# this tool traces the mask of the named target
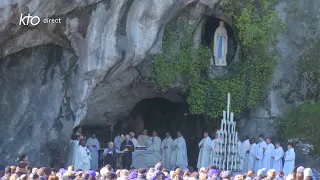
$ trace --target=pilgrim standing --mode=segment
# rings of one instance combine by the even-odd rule
[[[288,174],[290,173],[294,170],[295,166],[295,152],[293,146],[292,148],[292,144],[289,143],[287,146],[288,150],[286,152],[284,156],[285,163],[284,164],[283,171],[285,175],[286,176],[290,175]]]
[[[212,143],[207,131],[205,131],[204,134],[204,138],[200,141],[199,145],[198,145],[200,149],[198,159],[197,168],[200,169],[202,167],[208,167],[210,162],[210,155],[212,147]]]
[[[76,170],[81,169],[84,171],[88,171],[90,168],[90,164],[91,160],[90,151],[87,149],[86,144],[86,140],[82,138],[81,140],[80,138],[79,146],[77,146],[75,160],[74,167]]]
[[[279,142],[275,143],[275,145],[276,149],[274,150],[273,155],[271,158],[273,159],[273,164],[272,168],[276,170],[276,172],[282,171],[283,166],[282,159],[284,155],[284,152],[282,147],[281,147]]]
[[[135,133],[134,132],[130,132],[129,134],[130,140],[133,144],[135,147],[139,146],[139,144],[136,138],[135,137]]]
[[[117,133],[117,135],[114,139],[114,147],[118,150],[120,150],[121,142],[122,142],[121,139],[121,134],[119,133]]]
[[[180,132],[177,132],[177,138],[173,141],[172,146],[173,151],[172,152],[171,165],[171,169],[175,169],[177,167],[184,169],[188,167],[188,162],[187,153],[186,142],[184,138]]]
[[[215,136],[211,143],[212,144],[211,155],[210,160],[210,164],[212,165],[214,164],[216,159],[218,159],[219,155],[218,156],[219,144],[219,135],[217,134],[213,135]]]
[[[75,154],[74,152],[75,144],[79,143],[78,142],[77,137],[74,133],[73,135],[72,133],[71,138],[68,148],[68,153],[67,166],[68,166],[72,165],[74,161],[73,162]]]
[[[240,157],[241,155],[241,168],[242,172],[247,172],[252,169],[248,169],[247,157],[248,151],[249,151],[251,146],[250,143],[249,138],[250,137],[246,136],[245,135],[244,140],[241,145],[241,149],[240,153],[241,151]]]
[[[72,148],[73,148],[72,154],[73,152],[72,163],[73,167],[75,164],[75,162],[77,150],[80,145],[80,139],[84,139],[82,135],[80,136],[76,135],[75,138],[76,136],[76,140],[74,140]]]
[[[99,168],[98,160],[99,158],[99,154],[98,152],[100,148],[100,144],[96,137],[96,134],[93,132],[91,136],[87,141],[87,146],[91,153],[90,152],[91,156],[91,169],[94,170],[98,170]]]
[[[161,147],[162,155],[162,159],[163,167],[169,169],[170,169],[170,164],[172,152],[172,147],[173,139],[171,137],[169,132],[166,133],[166,137],[162,142]]]
[[[264,139],[264,137],[261,133],[259,136],[259,142],[256,146],[255,158],[254,167],[254,171],[257,172],[259,172],[257,171],[263,168],[263,161],[264,153],[267,147],[267,145]]]
[[[157,132],[155,131],[153,131],[152,136],[153,137],[150,137],[147,143],[147,146],[148,150],[156,151],[160,152],[161,148],[161,139],[157,136]]]
[[[148,132],[145,128],[143,131],[143,134],[138,136],[137,140],[139,145],[142,146],[147,146],[147,144],[149,140],[150,137],[148,136]]]
[[[110,164],[114,170],[115,168],[116,170],[117,161],[117,157],[115,156],[118,151],[114,146],[114,143],[113,142],[109,142],[108,145],[108,147],[104,149],[103,156],[104,154],[104,163],[105,165]]]
[[[271,157],[273,153],[275,148],[274,149],[274,145],[271,143],[271,139],[270,138],[266,138],[267,147],[264,153],[263,164],[263,166],[267,171],[272,168],[273,163],[273,159]]]
[[[247,153],[247,158],[246,163],[247,161],[247,167],[249,170],[253,170],[254,169],[254,165],[255,157],[256,147],[255,138],[251,138],[250,141],[250,147],[248,155]]]

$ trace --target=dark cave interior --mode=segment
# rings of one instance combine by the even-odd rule
[[[112,134],[112,138],[119,132],[125,134],[131,132],[135,132],[136,136],[140,135],[143,129],[147,129],[150,136],[153,130],[157,131],[158,135],[161,139],[164,139],[166,131],[171,133],[173,139],[176,138],[176,132],[180,131],[186,140],[189,165],[195,167],[196,165],[198,153],[198,143],[202,138],[204,129],[208,130],[213,133],[216,131],[216,127],[218,127],[218,122],[206,121],[204,116],[196,115],[186,115],[188,108],[187,104],[181,103],[175,103],[163,98],[153,98],[149,99],[144,99],[137,103],[128,117],[122,121],[117,123]],[[103,144],[111,140],[111,131],[110,127],[106,128],[100,127],[86,127],[84,124],[83,129],[85,135],[89,136],[92,131],[96,132],[98,138]]]

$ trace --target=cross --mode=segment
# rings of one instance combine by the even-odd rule
[[[110,125],[111,131],[111,142],[113,138],[113,136],[112,138],[113,135],[113,131],[114,125],[118,122],[114,120],[109,120],[108,119],[107,124]]]

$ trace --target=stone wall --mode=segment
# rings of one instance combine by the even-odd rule
[[[304,101],[305,97],[306,87],[298,78],[298,67],[297,63],[300,57],[306,53],[315,39],[319,39],[320,31],[320,1],[314,0],[307,1],[299,0],[283,0],[277,5],[276,9],[279,17],[287,25],[286,32],[278,35],[278,47],[281,53],[281,58],[276,67],[273,79],[266,93],[266,102],[250,111],[247,116],[242,117],[238,127],[242,135],[243,134],[247,134],[252,137],[256,137],[261,134],[279,139],[278,125],[279,121],[277,117],[280,117],[284,115],[290,105],[294,106]],[[305,148],[300,146],[298,142],[296,147],[297,155],[297,164],[311,165],[312,167],[320,161],[313,161],[317,159],[308,157],[311,153],[305,154]],[[306,142],[300,141],[300,144],[309,144]]]
[[[197,24],[195,36],[195,41],[200,43],[202,35],[203,17],[213,13],[216,1],[198,0],[145,0],[85,0],[71,1],[49,0],[23,0],[16,2],[8,0],[1,0],[0,5],[0,106],[0,134],[3,138],[0,142],[0,158],[4,164],[13,164],[17,156],[23,152],[28,154],[32,165],[45,165],[52,162],[53,152],[57,150],[63,151],[67,144],[73,128],[80,124],[105,125],[111,119],[121,120],[127,116],[136,103],[145,98],[160,97],[169,99],[176,102],[181,101],[181,96],[177,94],[169,95],[154,90],[144,79],[148,63],[154,54],[161,52],[161,44],[165,26],[173,19],[179,17],[188,23]],[[240,127],[252,136],[262,133],[272,137],[275,133],[274,128],[264,128],[277,126],[273,117],[280,116],[286,111],[288,104],[295,104],[303,100],[303,88],[297,80],[296,63],[300,55],[306,51],[309,41],[320,28],[319,11],[319,0],[304,1],[300,0],[283,0],[277,7],[277,11],[281,19],[287,23],[288,31],[279,35],[278,46],[283,56],[277,66],[272,83],[267,91],[267,100],[265,104],[250,111],[249,116],[242,118]],[[62,18],[62,24],[40,24],[36,26],[19,26],[20,15],[30,13],[42,18],[49,17]]]

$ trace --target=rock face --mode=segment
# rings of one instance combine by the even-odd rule
[[[170,0],[164,1],[152,0],[148,1],[138,0],[121,0],[117,1],[105,0],[85,0],[71,1],[45,0],[19,1],[5,0],[0,2],[0,65],[0,96],[2,100],[0,104],[1,123],[0,158],[4,164],[12,164],[17,156],[23,152],[28,154],[31,164],[37,164],[45,165],[51,162],[57,149],[62,150],[66,146],[73,128],[82,123],[100,124],[104,125],[111,118],[118,120],[127,116],[135,104],[144,98],[155,97],[163,97],[177,102],[181,101],[181,97],[174,93],[170,95],[156,92],[145,84],[139,83],[141,76],[137,66],[148,57],[160,51],[163,32],[165,25],[191,3],[196,4],[200,7],[200,19],[205,9],[213,6],[212,2],[208,4],[194,0]],[[42,24],[25,26],[19,25],[20,14],[29,15],[41,17],[41,21],[45,18],[61,18],[61,24]]]
[[[320,25],[320,2],[315,0],[308,1],[308,3],[298,0],[292,1],[282,1],[276,8],[278,15],[283,22],[286,22],[287,27],[287,31],[279,35],[278,47],[281,52],[281,58],[275,70],[273,79],[267,92],[267,99],[266,103],[250,111],[249,118],[241,120],[241,126],[247,128],[249,135],[253,135],[259,132],[266,134],[268,136],[273,136],[276,132],[272,130],[272,127],[276,126],[277,122],[273,120],[274,118],[282,115],[287,109],[289,104],[299,104],[305,95],[304,85],[298,81],[297,61],[299,60],[300,56],[307,52],[311,42],[319,38],[320,33],[319,29]],[[266,129],[265,126],[270,127]]]
[[[195,41],[201,41],[204,17],[213,13],[216,1],[200,0],[116,0],[23,0],[19,1],[7,0],[0,0],[0,80],[0,128],[0,160],[5,164],[12,164],[17,156],[22,152],[28,154],[31,164],[36,165],[46,165],[52,162],[58,148],[61,153],[67,144],[73,128],[80,124],[85,124],[106,126],[108,120],[124,120],[136,103],[146,98],[160,97],[168,99],[174,102],[184,102],[183,98],[176,92],[168,93],[157,92],[143,81],[144,65],[155,54],[160,52],[164,28],[174,17],[180,17],[190,24],[197,24],[195,36]],[[252,112],[250,118],[242,120],[243,127],[251,127],[249,133],[254,134],[261,131],[271,135],[271,131],[266,132],[256,126],[257,122],[268,120],[273,116],[279,116],[289,101],[281,95],[285,93],[291,99],[299,99],[299,91],[294,89],[299,85],[296,81],[295,64],[298,58],[305,49],[307,43],[306,39],[311,38],[313,33],[307,23],[295,21],[301,18],[284,10],[292,5],[293,1],[285,1],[278,5],[279,16],[288,23],[288,32],[279,36],[279,46],[283,57],[277,68],[274,79],[268,94],[268,102]],[[19,25],[21,14],[26,15],[30,13],[33,16],[38,16],[42,19],[47,18],[61,19],[61,24],[49,24],[41,23],[35,26],[27,26]],[[315,0],[310,0],[307,9],[310,17],[319,29],[320,25],[319,14],[319,2]],[[273,124],[272,121],[266,121],[267,124]],[[301,7],[306,6],[301,1]]]
[[[307,2],[300,0],[289,1],[285,0],[280,2],[276,8],[278,15],[283,22],[286,22],[287,31],[279,35],[278,47],[282,55],[274,73],[273,79],[267,92],[267,99],[265,103],[250,111],[249,117],[240,120],[240,127],[243,131],[242,134],[247,134],[255,138],[258,134],[262,133],[266,136],[275,137],[278,133],[276,128],[278,124],[275,118],[283,115],[287,110],[289,105],[293,105],[301,103],[304,99],[306,90],[306,86],[302,82],[298,80],[297,62],[301,56],[307,52],[313,42],[320,39],[320,1],[312,0]],[[300,141],[296,147],[298,164],[311,165],[318,164],[313,159],[306,157],[306,150],[305,146],[302,146],[303,142]]]

